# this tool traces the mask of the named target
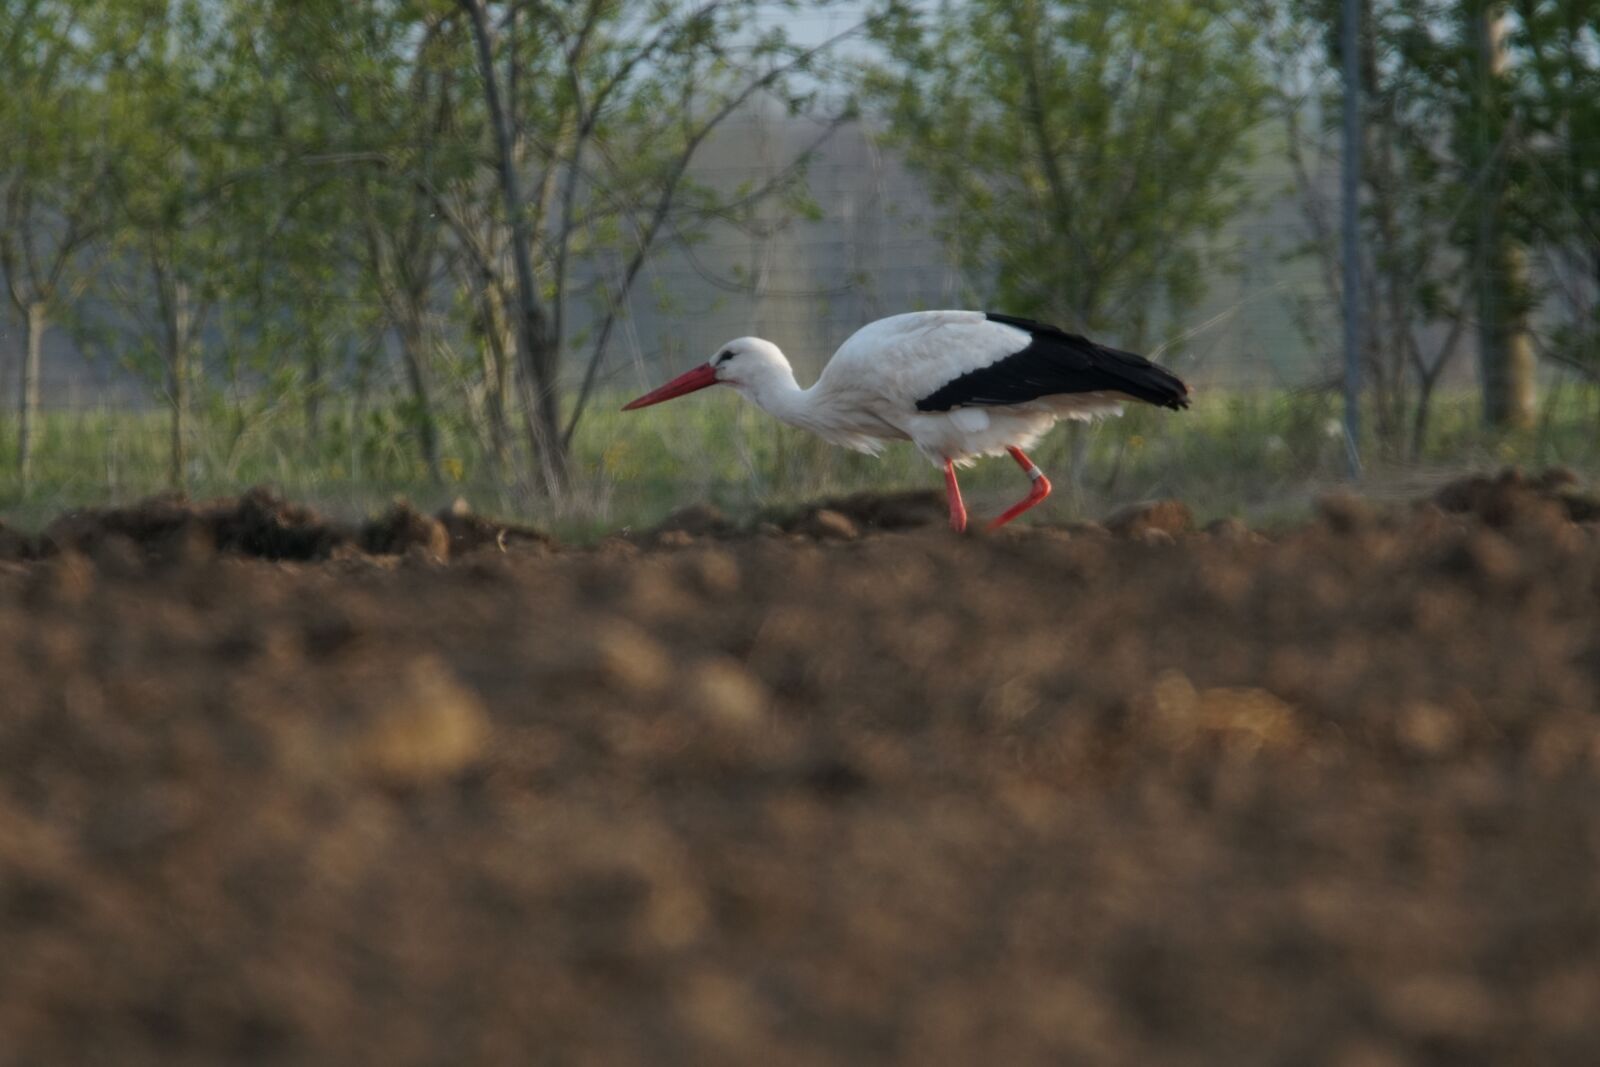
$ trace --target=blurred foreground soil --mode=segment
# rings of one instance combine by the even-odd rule
[[[1268,537],[1227,522],[1196,532],[1176,502],[1131,510],[1098,524],[950,536],[938,497],[855,498],[746,529],[701,508],[646,535],[578,549],[460,512],[431,517],[404,509],[345,529],[266,495],[65,516],[40,537],[0,529],[0,1064],[1290,1064],[1343,1066],[1600,1063],[1600,503],[1560,473],[1471,478],[1406,508],[1329,498],[1315,522]]]

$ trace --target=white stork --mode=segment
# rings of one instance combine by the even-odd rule
[[[906,313],[868,323],[844,342],[809,389],[799,388],[789,362],[774,343],[748,336],[728,343],[709,361],[625,405],[624,410],[638,409],[717,384],[727,384],[770,414],[840,445],[877,455],[887,440],[909,440],[945,474],[952,529],[963,532],[967,518],[954,468],[971,464],[975,457],[1009,453],[1032,480],[1029,495],[991,522],[991,529],[1005,524],[1048,497],[1051,483],[1024,453],[1061,418],[1084,419],[1121,412],[1123,402],[1134,399],[1173,409],[1188,407],[1188,388],[1178,377],[1146,359],[1031,320],[977,311],[948,310]]]

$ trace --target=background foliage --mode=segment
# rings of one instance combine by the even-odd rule
[[[651,514],[697,494],[748,507],[783,493],[923,479],[913,461],[866,466],[719,404],[618,422],[617,341],[637,315],[687,315],[649,282],[651,265],[744,239],[752,248],[841,206],[814,201],[807,167],[838,130],[863,128],[921,183],[968,302],[1054,320],[1182,360],[1202,298],[1223,278],[1297,271],[1320,280],[1323,307],[1340,300],[1330,162],[1337,156],[1338,6],[1328,0],[1224,4],[1186,0],[891,2],[400,0],[247,3],[242,0],[0,0],[0,277],[6,300],[0,503],[14,513],[174,486],[210,493],[265,479],[354,503],[397,491],[432,500],[464,492],[495,508],[603,522]],[[1361,25],[1369,454],[1397,474],[1486,456],[1592,462],[1600,349],[1600,3],[1370,2]],[[1078,451],[1084,494],[1212,491],[1219,506],[1337,475],[1339,449],[1327,446],[1332,397],[1317,389],[1240,398],[1204,394],[1196,418],[1108,425]],[[41,412],[39,382],[55,337],[137,376],[154,408]],[[753,112],[804,118],[814,132],[743,182],[721,181],[702,161],[729,121]],[[1280,266],[1242,261],[1232,236],[1270,205],[1292,205]],[[706,277],[735,302],[761,291],[760,265]],[[1338,346],[1326,314],[1298,318],[1332,372]]]

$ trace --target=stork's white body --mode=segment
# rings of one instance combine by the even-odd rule
[[[771,409],[757,393],[750,398],[780,418],[811,430],[830,442],[876,455],[888,440],[910,440],[937,467],[949,460],[966,467],[980,456],[1003,456],[1010,447],[1027,450],[1063,418],[1087,419],[1121,413],[1124,398],[1103,392],[1056,395],[1004,406],[963,406],[936,412],[918,411],[917,401],[970,371],[988,367],[1026,347],[1032,339],[1024,329],[989,320],[983,312],[955,310],[906,313],[875,321],[859,329],[840,346],[813,386],[790,398],[777,390],[780,411]]]
[[[977,311],[953,310],[904,313],[865,325],[843,343],[811,387],[801,389],[786,358],[773,343],[752,336],[731,341],[710,361],[628,404],[627,409],[647,406],[715,384],[728,384],[770,414],[837,444],[875,455],[887,441],[908,440],[946,474],[953,527],[964,530],[967,517],[953,470],[981,456],[1011,453],[1033,482],[1029,497],[994,522],[1003,524],[1049,495],[1049,482],[1024,453],[1061,418],[1086,418],[1119,413],[1124,401],[1139,400],[1174,408],[1187,406],[1187,388],[1179,379],[1139,356],[1114,350],[1041,323]]]

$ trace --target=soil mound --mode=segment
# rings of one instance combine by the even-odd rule
[[[449,554],[451,558],[459,558],[483,549],[508,551],[514,548],[531,549],[545,549],[557,547],[555,539],[532,527],[499,521],[472,512],[464,500],[458,500],[451,507],[441,510],[435,517],[443,526],[449,538]]]
[[[62,515],[35,540],[0,526],[0,560],[23,560],[69,551],[96,558],[110,554],[146,559],[178,559],[217,553],[276,561],[319,561],[354,555],[404,555],[416,551],[441,561],[489,546],[503,551],[512,546],[553,545],[553,540],[537,530],[476,515],[462,502],[431,517],[399,501],[381,515],[358,526],[329,520],[311,508],[284,500],[267,489],[254,488],[239,497],[196,502],[177,495],[156,496],[128,506],[82,509]]]
[[[1186,511],[1140,512],[1122,536],[1093,525],[964,538],[870,530],[880,503],[836,501],[800,513],[809,535],[754,533],[551,552],[535,532],[398,507],[361,528],[345,528],[263,493],[199,505],[170,499],[62,518],[38,558],[0,568],[0,1063],[216,1064],[547,1062],[595,1064],[1596,1063],[1600,1052],[1600,524],[1584,519],[1575,482],[1503,473],[1464,481],[1410,508],[1328,497],[1311,520],[1266,539],[1232,521],[1193,531]],[[370,551],[461,560],[461,565],[371,565]],[[160,550],[166,566],[127,565]]]
[[[1456,480],[1441,488],[1434,498],[1434,503],[1446,512],[1470,514],[1490,525],[1504,526],[1526,521],[1549,522],[1555,515],[1576,522],[1600,521],[1600,495],[1581,487],[1575,472],[1557,466],[1532,477],[1515,468],[1507,468],[1494,475],[1475,475]]]
[[[842,497],[826,499],[795,512],[777,517],[776,522],[784,529],[804,533],[816,526],[815,516],[820,512],[830,512],[842,516],[855,526],[864,530],[895,531],[946,524],[948,515],[946,501],[941,493],[934,491],[908,491],[889,493],[862,492]]]

